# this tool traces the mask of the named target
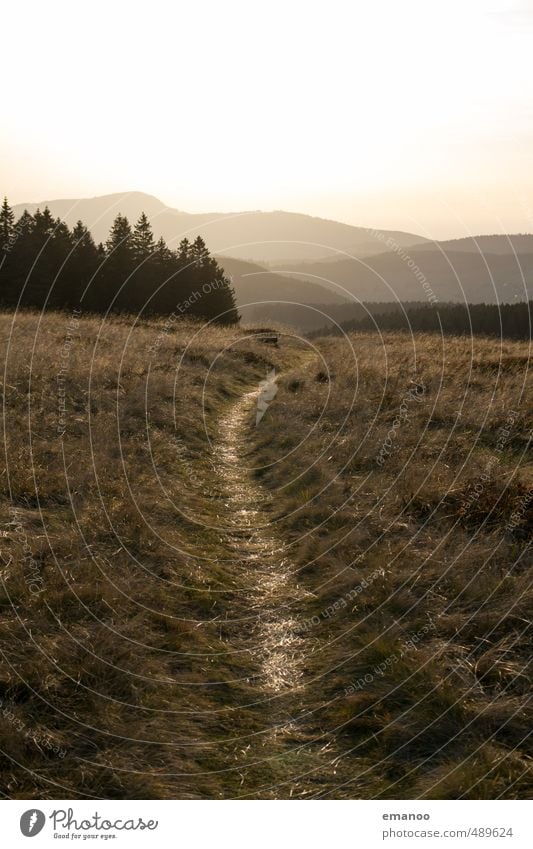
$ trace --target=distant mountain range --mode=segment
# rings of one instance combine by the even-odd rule
[[[184,237],[201,235],[232,279],[241,313],[246,320],[277,320],[300,327],[317,326],[330,305],[331,319],[337,321],[351,317],[356,302],[424,301],[485,303],[512,302],[533,298],[533,234],[484,235],[438,242],[414,234],[395,231],[378,231],[286,211],[191,214],[167,207],[154,196],[134,192],[85,199],[52,200],[18,205],[14,209],[18,216],[25,208],[32,212],[47,205],[52,213],[72,225],[81,218],[99,242],[106,238],[113,220],[119,212],[135,222],[143,210],[150,218],[156,237],[162,236],[173,247]]]
[[[337,256],[340,250],[356,256],[369,256],[386,250],[386,240],[391,237],[398,246],[403,247],[426,241],[416,234],[391,231],[380,232],[379,237],[370,229],[301,214],[279,211],[267,212],[255,211],[231,213],[212,213],[192,214],[167,207],[155,197],[137,191],[84,199],[44,200],[38,203],[19,204],[13,208],[18,216],[25,209],[32,213],[38,208],[48,206],[54,216],[60,217],[72,226],[79,218],[89,227],[96,241],[104,240],[116,215],[120,213],[128,217],[133,224],[143,210],[150,219],[156,236],[162,236],[172,246],[185,236],[192,238],[199,234],[204,237],[211,251],[254,262],[291,262]]]

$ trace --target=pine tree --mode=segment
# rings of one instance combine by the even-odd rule
[[[55,220],[47,206],[43,211],[37,210],[33,218],[33,225],[26,240],[22,244],[24,255],[23,259],[26,269],[26,276],[23,284],[24,288],[21,304],[42,309],[47,308],[64,307],[66,300],[66,266],[72,246],[72,236],[66,224],[59,219]]]
[[[34,217],[25,209],[21,216],[16,223],[15,229],[18,235],[17,241],[24,241],[33,231],[35,224]]]
[[[155,246],[152,228],[146,214],[143,212],[135,225],[132,237],[132,247],[136,263],[140,263],[147,259],[153,254]]]
[[[233,324],[238,322],[240,318],[236,305],[235,298],[235,293],[230,281],[225,275],[222,267],[220,267],[214,258],[209,257],[209,265],[211,273],[209,279],[211,286],[211,291],[209,303],[209,312],[216,322],[222,324]]]
[[[72,231],[72,235],[74,243],[74,247],[77,249],[88,249],[92,251],[96,251],[96,245],[90,232],[80,219],[78,221]]]
[[[72,239],[73,245],[68,264],[68,277],[69,281],[68,300],[70,308],[78,307],[82,304],[86,309],[88,301],[85,293],[88,286],[88,296],[90,300],[90,285],[101,261],[101,256],[90,232],[82,221],[78,221],[72,231]],[[103,256],[103,247],[101,251]]]
[[[69,266],[72,258],[73,240],[72,234],[66,223],[57,218],[53,223],[53,230],[45,249],[39,258],[38,269],[42,263],[48,275],[49,289],[48,300],[46,304],[47,308],[69,308],[73,302],[72,283]]]
[[[182,266],[186,265],[190,262],[190,258],[191,246],[189,241],[186,237],[180,241],[179,247],[177,253],[177,257],[179,262]]]
[[[173,252],[168,247],[162,236],[158,241],[155,247],[155,253],[158,259],[170,262],[174,256]]]
[[[131,298],[132,290],[130,278],[135,268],[134,256],[132,242],[132,231],[128,219],[120,214],[114,220],[106,245],[106,260],[100,275],[100,285],[96,288],[98,304],[97,308],[106,310],[110,308],[116,311],[131,311]]]
[[[194,241],[190,250],[190,259],[199,267],[207,264],[210,258],[208,249],[202,237],[198,236]]]
[[[13,211],[9,205],[6,197],[5,196],[0,212],[0,250],[7,251],[11,248],[14,237],[14,223],[15,217]]]
[[[35,257],[35,253],[32,235],[35,226],[34,217],[25,209],[13,228],[17,238],[12,240],[11,247],[2,270],[2,275],[6,281],[3,287],[3,300],[15,306],[19,304],[19,300],[26,284],[32,263]]]
[[[175,311],[179,303],[185,301],[191,292],[191,283],[188,271],[179,258],[178,252],[170,249],[162,237],[156,244],[152,265],[154,276],[153,296],[148,306],[148,311],[160,314],[168,314]]]
[[[106,242],[106,251],[110,258],[113,254],[122,253],[130,255],[131,251],[131,243],[132,231],[127,217],[118,214],[114,221],[108,238]]]
[[[39,247],[43,246],[47,239],[53,235],[57,223],[53,217],[48,207],[46,207],[42,213],[38,208],[33,217],[34,221],[33,234],[36,240],[42,240],[42,244]]]

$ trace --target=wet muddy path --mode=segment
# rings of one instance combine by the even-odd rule
[[[261,388],[241,396],[219,421],[213,449],[217,460],[218,487],[223,496],[224,510],[224,550],[235,574],[239,575],[239,588],[247,614],[233,641],[234,646],[244,645],[257,670],[251,681],[253,689],[253,711],[260,719],[260,731],[235,749],[243,770],[242,796],[269,798],[306,797],[318,792],[332,775],[330,748],[324,740],[315,739],[306,722],[306,688],[305,665],[306,655],[312,648],[310,639],[302,634],[301,618],[307,593],[298,582],[297,570],[291,560],[289,548],[269,516],[268,505],[272,495],[254,477],[252,453],[253,435]]]

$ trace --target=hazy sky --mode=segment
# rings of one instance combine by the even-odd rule
[[[305,0],[221,0],[205,2],[69,2],[27,0],[2,6],[2,134],[0,142],[0,192],[17,202],[138,190],[157,195],[166,203],[191,212],[283,208],[370,226],[393,227],[436,236],[462,235],[467,232],[533,231],[533,1],[483,0],[350,0]]]

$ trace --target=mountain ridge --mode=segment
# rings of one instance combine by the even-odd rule
[[[466,253],[493,254],[533,254],[533,234],[525,233],[510,233],[508,234],[482,234],[473,236],[437,241],[433,242],[427,241],[410,247],[413,251],[441,250],[445,253],[456,253],[461,252]]]
[[[73,198],[54,199],[14,205],[14,211],[19,216],[26,208],[30,213],[47,205],[54,216],[59,216],[72,227],[80,217],[89,228],[97,242],[105,239],[114,218],[119,212],[133,221],[144,211],[151,219],[156,237],[163,236],[171,245],[186,236],[193,238],[197,235],[203,236],[212,252],[227,254],[236,258],[253,262],[294,261],[323,258],[345,252],[359,256],[366,256],[382,252],[387,238],[392,238],[401,248],[426,242],[420,235],[395,230],[378,232],[366,227],[359,227],[330,219],[280,210],[270,211],[247,211],[228,213],[190,213],[167,206],[155,196],[139,192],[126,192],[77,199]]]

